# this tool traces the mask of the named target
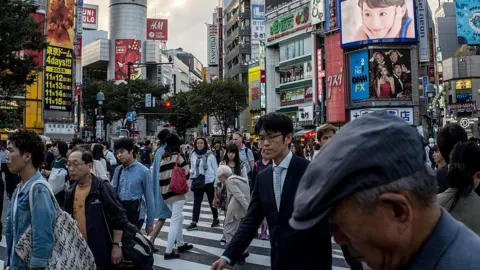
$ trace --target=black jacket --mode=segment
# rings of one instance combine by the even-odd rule
[[[126,213],[113,188],[108,181],[104,181],[101,187],[101,180],[97,177],[92,175],[92,180],[91,189],[86,198],[85,205],[85,214],[87,226],[87,242],[94,256],[97,267],[103,269],[108,269],[111,261],[111,252],[112,246],[110,236],[109,236],[102,210],[102,204],[107,217],[106,217],[110,230],[123,230],[127,223]],[[66,191],[65,208],[66,211],[73,216],[73,203],[77,184],[76,182]],[[99,187],[102,189],[100,193]],[[103,193],[103,199],[101,196]]]
[[[330,270],[332,266],[332,257],[330,227],[327,218],[311,229],[302,231],[294,230],[289,224],[289,220],[292,215],[296,191],[301,178],[310,162],[305,159],[293,156],[290,163],[282,190],[280,210],[277,210],[273,185],[273,169],[270,165],[258,174],[248,211],[235,235],[225,251],[223,255],[232,260],[232,265],[248,247],[264,218],[266,218],[269,227],[271,248],[271,270]]]

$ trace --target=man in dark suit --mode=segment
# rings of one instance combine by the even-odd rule
[[[262,150],[262,154],[268,159],[272,160],[273,164],[259,173],[257,179],[247,214],[235,235],[221,258],[212,264],[211,270],[222,270],[229,264],[233,266],[236,261],[245,257],[244,252],[248,247],[265,216],[269,227],[271,247],[271,268],[275,270],[279,269],[292,270],[300,269],[304,270],[331,269],[332,261],[331,241],[329,224],[327,219],[323,220],[310,230],[300,231],[294,229],[287,223],[293,212],[295,194],[300,180],[308,165],[308,160],[296,157],[290,152],[290,145],[293,139],[293,122],[287,115],[276,113],[271,113],[261,117],[255,127]]]
[[[405,88],[404,81],[403,83],[402,76],[402,71],[401,64],[397,63],[395,64],[393,64],[393,75],[395,87],[395,97],[402,97],[406,94],[404,92]]]

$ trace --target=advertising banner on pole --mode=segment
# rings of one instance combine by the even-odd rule
[[[418,30],[419,46],[419,62],[429,62],[430,60],[429,44],[428,33],[428,26],[427,9],[426,0],[417,0],[417,19],[418,27],[417,32]]]
[[[152,40],[167,41],[168,39],[168,20],[166,19],[155,19],[147,18],[147,27],[146,31],[147,35],[147,40]]]
[[[219,60],[218,56],[219,56],[218,46],[217,25],[212,24],[208,24],[208,34],[207,38],[208,42],[207,47],[208,45],[207,55],[208,65],[217,65],[219,64]]]
[[[349,55],[350,73],[350,86],[351,100],[356,101],[370,98],[369,97],[369,57],[368,50],[363,50],[354,52]]]
[[[137,66],[141,61],[141,41],[132,39],[115,39],[115,80],[126,80],[128,76],[128,62],[132,63],[130,72],[131,76],[130,80],[135,80],[141,78],[141,68]]]
[[[252,7],[251,34],[251,40],[265,40],[266,36],[265,27],[265,10],[264,1],[262,0],[253,0],[252,3]]]
[[[46,51],[45,70],[45,82],[44,105],[45,110],[50,110],[71,111],[72,107],[72,86],[73,50],[60,47],[48,46]]]

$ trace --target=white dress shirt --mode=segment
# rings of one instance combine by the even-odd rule
[[[292,159],[293,155],[291,151],[289,151],[288,155],[281,161],[279,165],[276,165],[274,161],[273,162],[273,186],[275,191],[275,182],[276,184],[275,168],[278,166],[282,167],[285,169],[282,171],[281,178],[281,186],[280,190],[283,192],[284,183],[286,178],[288,168]]]

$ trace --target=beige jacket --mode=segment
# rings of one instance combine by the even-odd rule
[[[463,223],[471,230],[480,236],[480,216],[476,214],[479,208],[480,210],[480,196],[477,195],[474,190],[466,197],[461,197],[451,212],[450,210],[455,192],[455,189],[451,188],[448,188],[445,192],[437,195],[438,200],[440,205],[448,211],[454,218]]]
[[[248,179],[235,175],[231,175],[226,181],[227,195],[227,208],[225,222],[228,223],[238,220],[242,219],[246,215],[247,211],[250,201],[250,190],[249,186]]]

